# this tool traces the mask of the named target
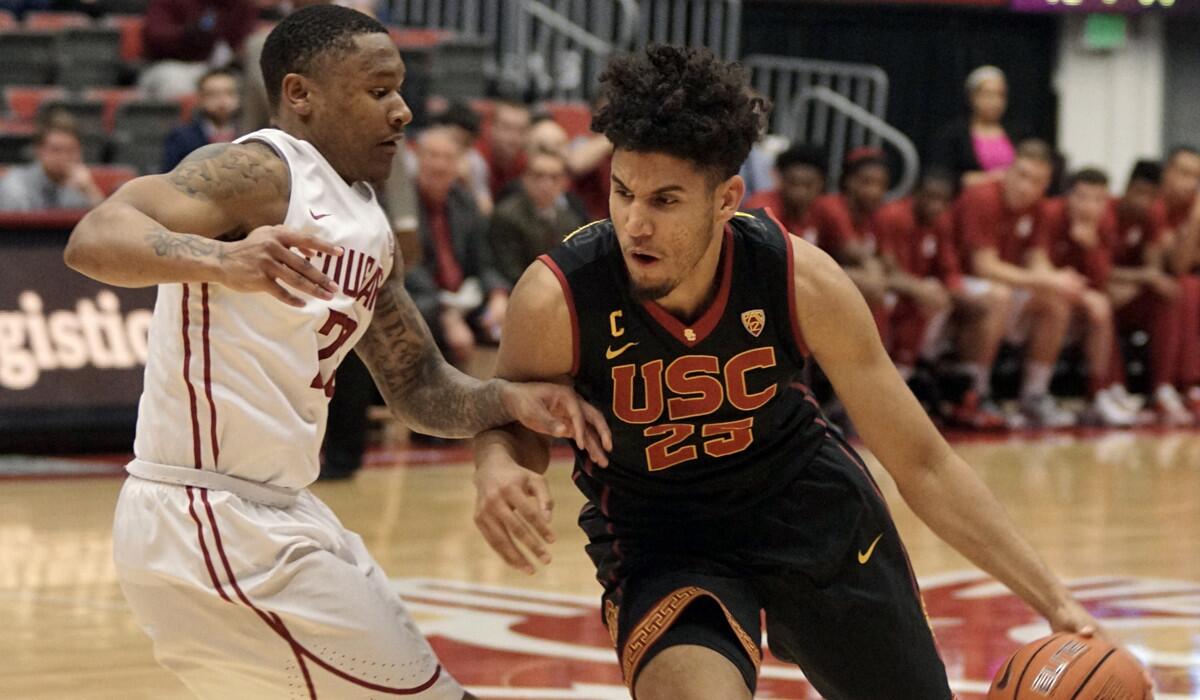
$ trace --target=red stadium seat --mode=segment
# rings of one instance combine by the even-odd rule
[[[65,88],[54,86],[9,86],[3,89],[8,117],[18,121],[32,122],[36,117],[43,103],[49,100],[61,99],[66,96]]]
[[[408,28],[391,26],[389,30],[389,34],[395,44],[401,48],[425,48],[434,47],[452,37],[454,33],[443,30],[419,28]]]
[[[106,133],[113,133],[116,113],[121,105],[132,100],[140,99],[145,96],[136,88],[91,88],[84,92],[84,99],[100,101],[104,105],[103,118],[103,128]]]
[[[142,61],[144,57],[144,42],[143,35],[145,18],[137,15],[113,15],[106,18],[105,23],[116,28],[121,32],[120,49],[120,58],[127,63],[137,63]]]
[[[590,126],[592,114],[590,105],[585,102],[549,102],[542,106],[567,133],[569,138],[573,139],[590,133]]]
[[[111,194],[122,185],[137,176],[137,172],[133,167],[122,165],[99,165],[91,167],[91,173],[98,187],[103,191],[106,196]]]
[[[91,25],[91,20],[86,14],[71,12],[47,12],[38,11],[26,13],[24,21],[25,28],[33,30],[54,31],[74,27],[85,27]]]

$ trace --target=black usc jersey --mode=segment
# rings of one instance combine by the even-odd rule
[[[601,468],[576,449],[575,481],[584,494],[615,526],[642,529],[666,523],[717,517],[745,509],[783,489],[814,458],[827,429],[817,404],[800,381],[806,352],[795,315],[790,235],[766,212],[739,212],[725,229],[716,292],[708,308],[691,325],[681,322],[653,302],[637,300],[631,293],[627,271],[611,221],[600,221],[579,230],[541,260],[558,276],[571,312],[575,357],[573,371],[576,391],[603,412],[614,434],[609,467]]]

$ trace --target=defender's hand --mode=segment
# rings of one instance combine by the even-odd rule
[[[544,566],[552,560],[546,545],[556,540],[550,526],[553,501],[544,477],[507,460],[481,466],[476,470],[474,478],[477,494],[474,522],[488,543],[508,564],[531,575],[536,571],[515,544],[519,540]]]
[[[309,256],[319,252],[329,256],[341,256],[342,249],[312,236],[300,234],[280,226],[264,226],[253,230],[244,240],[222,244],[220,284],[236,291],[245,292],[265,292],[291,306],[303,307],[305,302],[292,294],[279,283],[284,282],[294,289],[324,300],[332,299],[337,287],[329,278],[310,264],[306,258],[291,249],[294,248]]]
[[[513,419],[533,431],[556,437],[570,437],[580,449],[585,450],[593,462],[603,467],[608,465],[607,452],[612,449],[611,433],[602,414],[581,398],[568,386],[550,383],[531,382],[527,383],[509,383],[504,386],[503,401]]]

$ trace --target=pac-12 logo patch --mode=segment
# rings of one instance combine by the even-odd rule
[[[742,313],[741,318],[743,325],[750,334],[755,337],[759,337],[765,325],[765,314],[763,310],[758,309],[747,311]]]

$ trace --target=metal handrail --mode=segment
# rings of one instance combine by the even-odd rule
[[[907,136],[881,118],[842,95],[826,87],[816,86],[801,91],[790,104],[793,114],[800,114],[810,102],[821,102],[878,135],[895,146],[903,161],[903,170],[895,185],[888,194],[889,199],[905,195],[914,187],[919,172],[920,160],[914,144]],[[841,150],[845,144],[835,142],[832,146],[840,152],[832,161],[830,179],[836,182],[840,175],[842,158]],[[799,130],[782,134],[794,140],[803,132]]]
[[[795,95],[807,88],[819,86],[831,89],[849,97],[851,101],[882,119],[886,118],[887,101],[890,84],[886,71],[874,65],[836,62],[813,59],[756,54],[747,57],[741,62],[752,72],[755,88],[781,108],[772,115],[772,131],[780,131],[791,125],[799,124],[801,134],[807,129],[807,114],[803,111],[795,112],[787,110]],[[828,126],[823,112],[815,120],[814,130],[822,134]],[[863,132],[857,128],[850,136],[855,143],[863,143]],[[806,82],[812,80],[818,85],[792,85],[798,82]]]
[[[604,40],[580,26],[562,14],[537,0],[522,0],[521,6],[524,12],[538,19],[551,28],[565,35],[593,53],[604,56],[611,54],[615,45]],[[625,10],[621,30],[621,34],[616,43],[625,46],[632,40],[634,25],[633,18],[636,17],[637,7],[635,0],[618,0]]]

